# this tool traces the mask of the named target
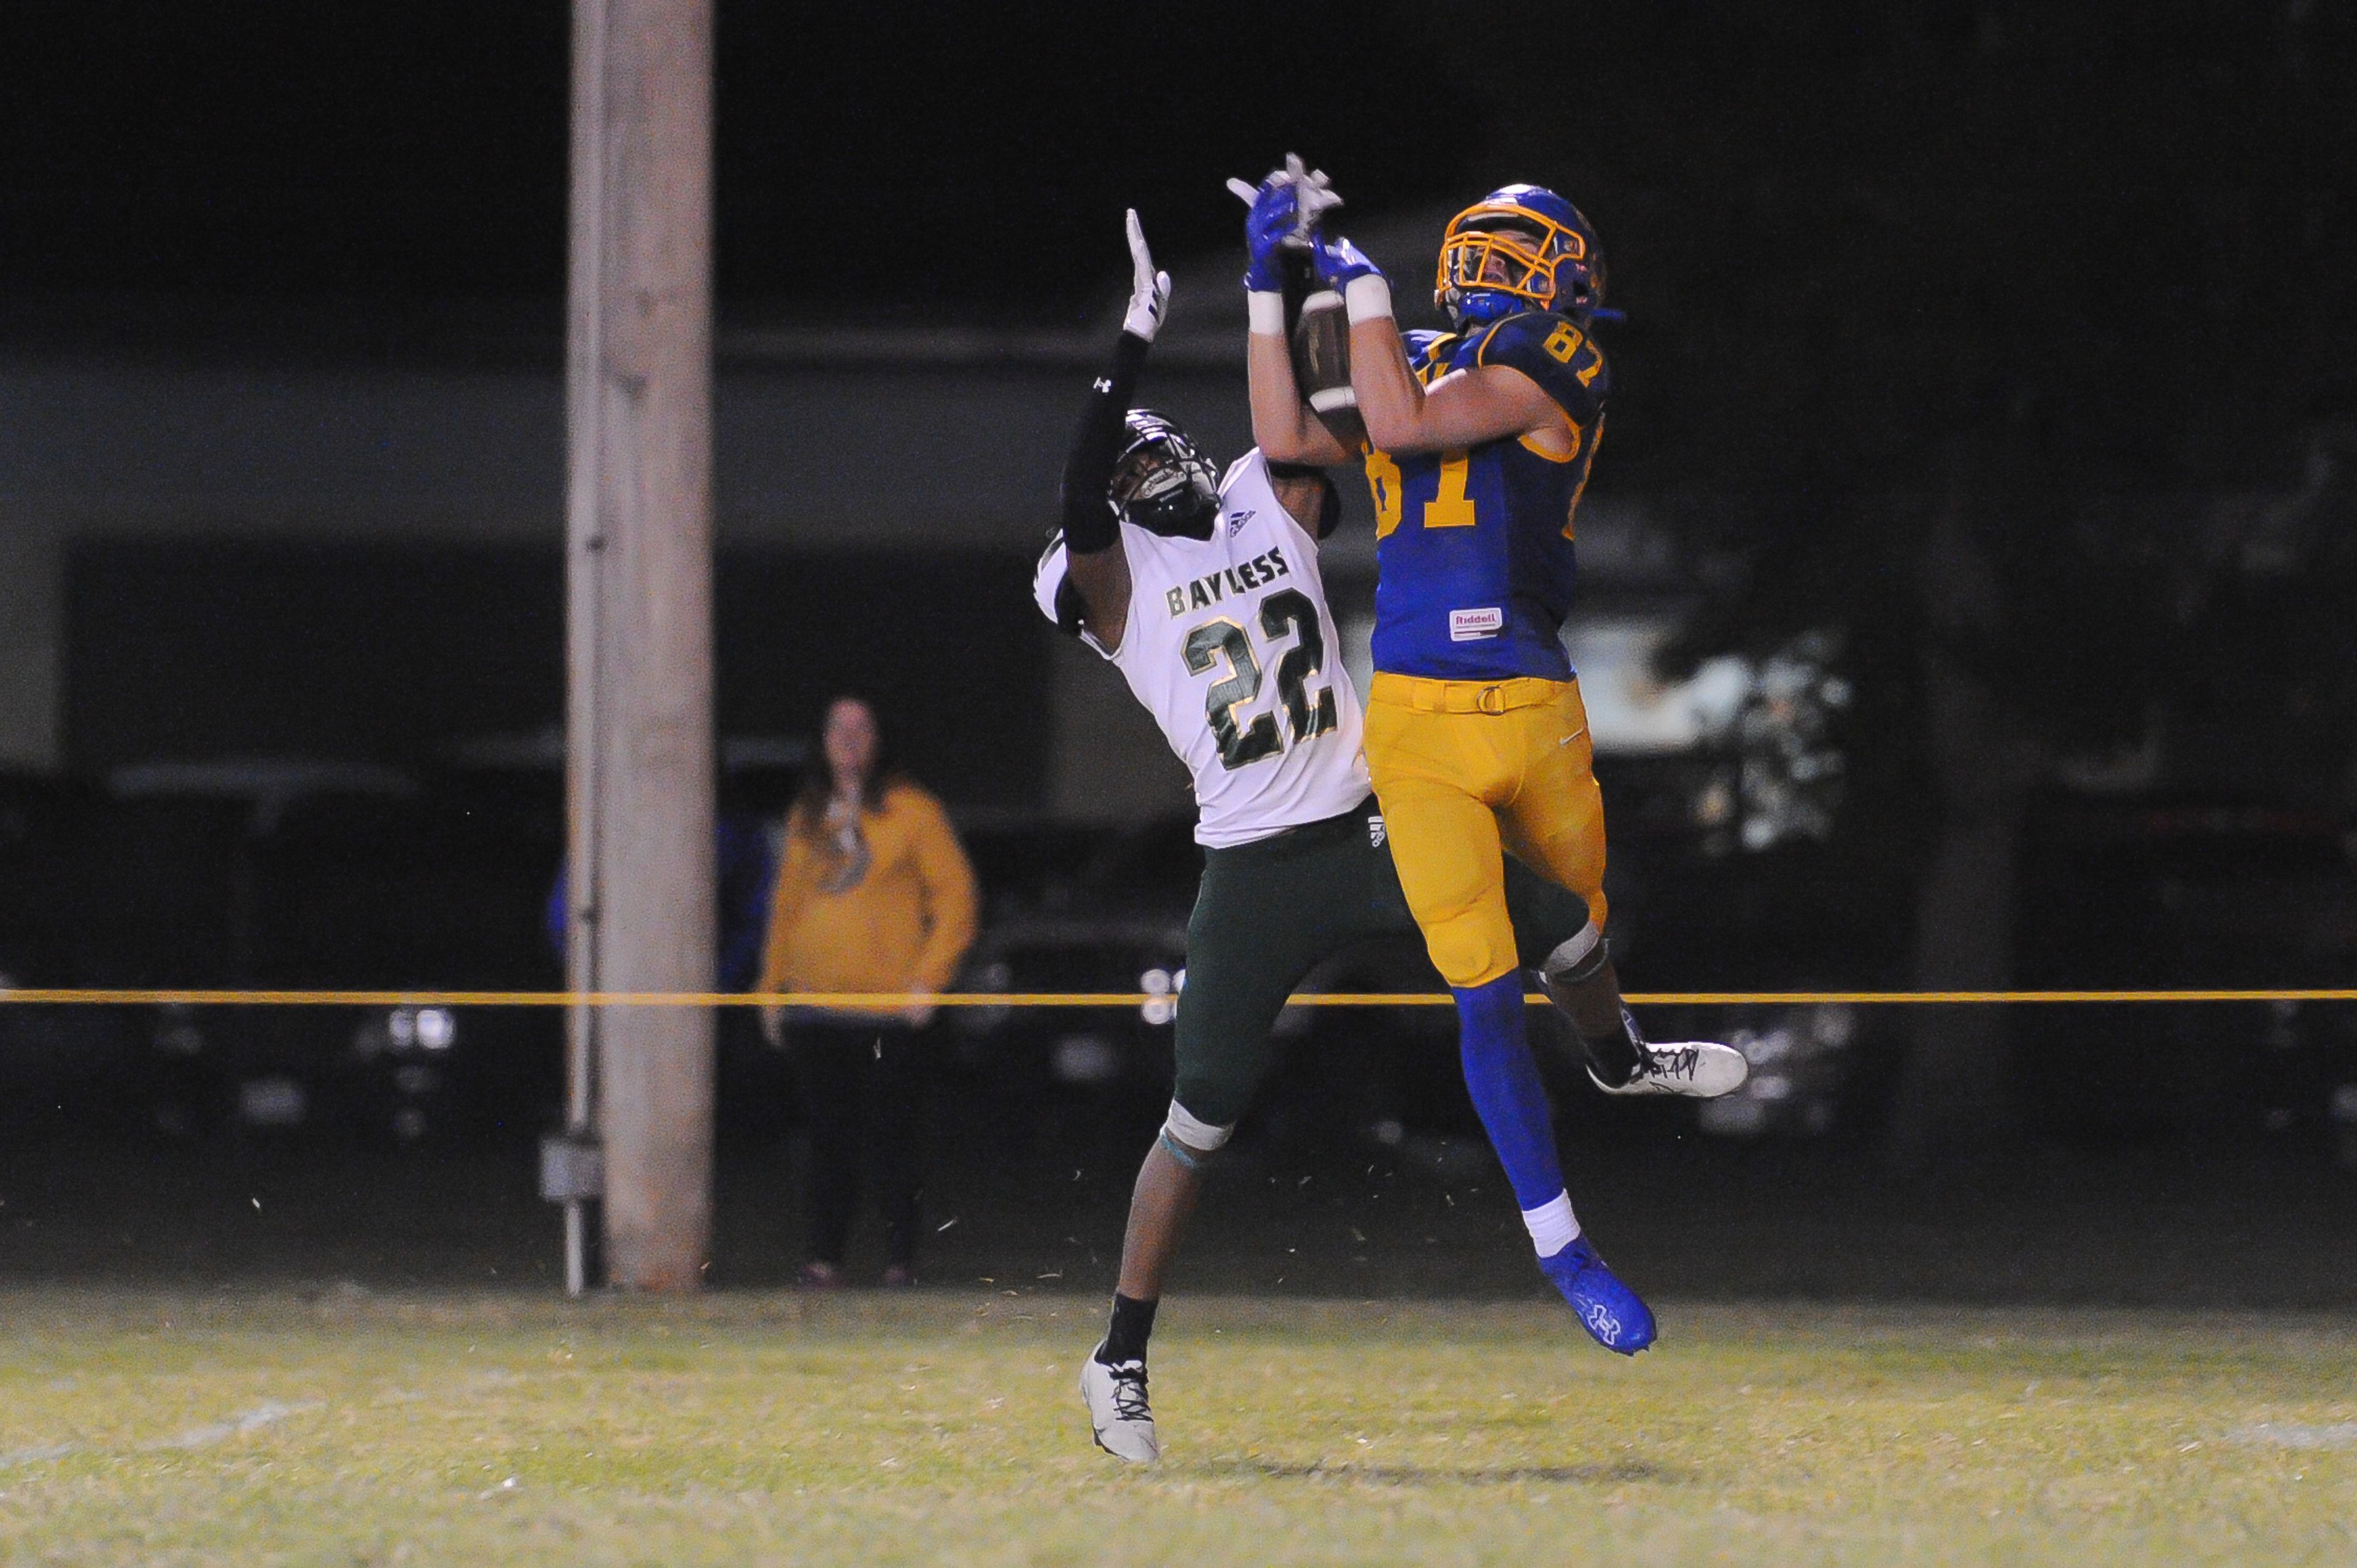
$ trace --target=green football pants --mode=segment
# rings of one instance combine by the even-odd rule
[[[1275,1062],[1274,1023],[1294,990],[1315,966],[1356,941],[1418,935],[1384,838],[1379,808],[1372,796],[1353,811],[1247,844],[1207,849],[1199,896],[1189,923],[1186,976],[1176,1021],[1176,1100],[1189,1114],[1216,1127],[1237,1122]],[[1505,890],[1522,962],[1533,968],[1587,923],[1587,908],[1579,897],[1507,858]]]

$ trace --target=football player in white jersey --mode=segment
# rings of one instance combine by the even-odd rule
[[[1094,382],[1064,472],[1062,526],[1039,562],[1034,594],[1041,612],[1114,662],[1193,775],[1205,868],[1188,934],[1188,976],[1176,1019],[1176,1082],[1168,1121],[1146,1155],[1134,1190],[1109,1331],[1082,1369],[1081,1385],[1098,1444],[1125,1461],[1153,1462],[1160,1451],[1147,1399],[1146,1350],[1164,1272],[1200,1188],[1202,1166],[1224,1143],[1273,1060],[1272,1025],[1294,989],[1316,963],[1359,940],[1415,934],[1362,759],[1361,703],[1336,655],[1340,643],[1318,576],[1318,542],[1338,520],[1340,497],[1321,469],[1273,465],[1254,449],[1221,475],[1168,418],[1129,406],[1135,382],[1168,303],[1168,277],[1155,271],[1134,211],[1127,219],[1135,288],[1108,372]],[[1510,864],[1508,897],[1524,962],[1538,969],[1579,941],[1588,912],[1577,897]]]

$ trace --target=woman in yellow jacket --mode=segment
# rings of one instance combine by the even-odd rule
[[[874,712],[863,699],[844,696],[829,705],[823,730],[824,768],[814,770],[789,814],[759,984],[763,992],[931,993],[947,988],[975,934],[975,876],[940,802],[886,761]],[[933,1009],[915,1002],[899,1007],[765,1009],[763,1029],[773,1044],[790,1044],[810,1123],[811,1159],[804,1190],[809,1256],[798,1277],[813,1286],[839,1284],[866,1164],[888,1226],[887,1285],[912,1284],[923,1170],[925,1064],[919,1034]]]

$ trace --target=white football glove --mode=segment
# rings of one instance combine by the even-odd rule
[[[1168,313],[1172,284],[1168,273],[1156,271],[1136,212],[1131,209],[1126,215],[1126,233],[1133,262],[1133,288],[1122,328],[1151,343]]]

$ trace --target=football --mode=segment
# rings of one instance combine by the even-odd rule
[[[1293,365],[1297,386],[1309,407],[1322,414],[1355,409],[1355,395],[1350,381],[1349,327],[1341,294],[1329,289],[1309,294],[1303,301],[1290,338]]]

